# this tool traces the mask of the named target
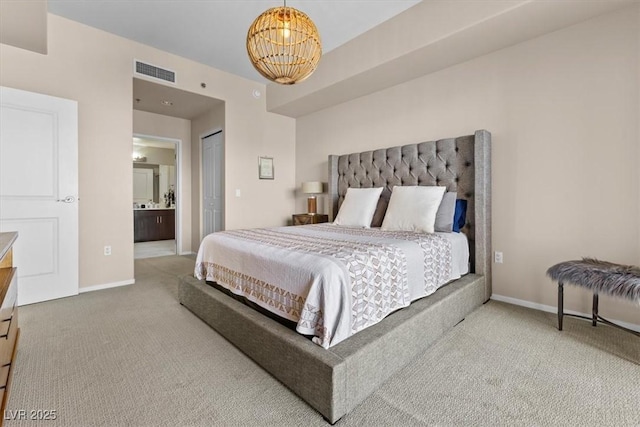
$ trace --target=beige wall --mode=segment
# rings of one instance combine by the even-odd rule
[[[44,54],[47,54],[47,0],[15,1],[0,1],[0,43],[2,43]]]
[[[327,155],[353,152],[466,134],[485,128],[493,133],[493,249],[504,252],[504,264],[494,265],[493,294],[550,306],[556,306],[556,287],[545,275],[546,268],[558,262],[587,255],[622,263],[640,264],[640,180],[638,176],[639,142],[639,47],[640,15],[635,7],[602,16],[376,93],[299,118],[296,125],[296,183],[309,180],[327,180]],[[602,315],[639,325],[640,317],[639,307],[602,297]],[[566,292],[566,309],[590,313],[590,298],[587,292],[570,287]],[[297,197],[296,209],[304,212],[305,198]]]
[[[295,206],[296,187],[295,178],[296,148],[296,120],[276,114],[269,113],[265,116],[264,131],[264,140],[260,149],[260,155],[274,158],[274,180],[258,180],[258,155],[252,158],[247,172],[254,177],[254,185],[246,189],[250,198],[260,198],[261,204],[257,205],[244,204],[247,209],[254,209],[251,227],[262,227],[269,226],[269,218],[273,217],[283,210],[282,206],[289,210],[282,216],[280,225],[291,225]],[[275,191],[276,187],[282,191]],[[247,152],[248,157],[252,154]]]
[[[245,126],[262,128],[263,135],[252,145],[238,146],[230,139],[229,126],[230,105],[226,104],[192,120],[192,178],[194,199],[193,210],[193,246],[197,247],[202,237],[202,220],[200,201],[202,197],[201,180],[201,136],[213,130],[222,129],[225,148],[225,157],[229,158],[229,152],[233,151],[240,161],[232,167],[227,160],[225,165],[224,182],[226,197],[225,203],[234,203],[239,207],[235,215],[242,214],[244,218],[241,224],[231,216],[229,209],[225,208],[224,229],[264,227],[289,224],[295,205],[295,119],[269,113],[261,117],[247,116]],[[258,156],[274,157],[274,180],[259,180],[258,175]],[[240,190],[241,197],[236,197],[236,190]]]
[[[176,191],[178,208],[176,221],[179,228],[178,245],[178,254],[192,253],[191,242],[191,211],[192,207],[191,174],[191,121],[184,119],[141,111],[133,110],[133,133],[146,136],[169,138],[179,140],[179,164],[178,168],[179,180]],[[139,147],[139,151],[144,152],[144,147]]]
[[[290,190],[294,185],[294,165],[295,139],[293,119],[275,117],[266,111],[264,98],[256,99],[251,94],[255,90],[265,93],[264,85],[223,72],[74,22],[49,13],[48,18],[48,55],[43,55],[2,44],[0,48],[0,85],[76,100],[79,106],[79,167],[80,287],[132,281],[134,277],[133,250],[133,224],[131,220],[132,180],[131,156],[133,125],[132,94],[132,74],[134,58],[177,71],[177,88],[226,101],[225,127],[227,183],[225,216],[227,228],[237,228],[256,225],[277,225],[285,223],[295,204]],[[277,180],[258,188],[256,176],[247,172],[254,169],[258,156],[270,153],[277,156]],[[233,188],[247,188],[241,199],[233,197]],[[103,256],[103,245],[112,245],[112,256]],[[273,122],[283,125],[274,128]]]

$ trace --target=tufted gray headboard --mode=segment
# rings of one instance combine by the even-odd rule
[[[349,187],[363,188],[384,187],[372,225],[377,226],[381,225],[393,186],[410,185],[433,185],[446,186],[448,191],[456,191],[459,199],[466,199],[468,204],[466,224],[463,230],[469,239],[472,273],[485,275],[487,288],[485,296],[488,301],[491,295],[491,154],[490,148],[491,134],[485,130],[479,130],[473,135],[464,136],[358,153],[329,156],[329,192],[331,213],[334,218]]]

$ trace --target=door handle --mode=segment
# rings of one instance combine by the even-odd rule
[[[56,202],[71,203],[75,202],[76,200],[77,199],[73,196],[67,196],[63,199],[57,199]]]

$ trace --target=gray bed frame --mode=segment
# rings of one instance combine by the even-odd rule
[[[441,288],[433,294],[415,302],[329,349],[324,349],[292,330],[265,316],[190,275],[181,277],[179,281],[179,299],[181,303],[322,414],[330,423],[334,423],[358,405],[392,376],[408,364],[491,296],[491,157],[490,150],[491,136],[488,131],[480,130],[471,135],[360,153],[329,157],[329,192],[332,214],[336,214],[348,187],[385,187],[375,221],[380,221],[393,185],[443,185],[468,201],[466,233],[470,243],[471,273]]]

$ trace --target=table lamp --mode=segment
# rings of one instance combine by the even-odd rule
[[[319,194],[323,192],[323,186],[322,182],[302,182],[302,193],[311,195],[308,198],[308,213],[312,215],[317,214],[317,207],[316,198],[315,194]]]

